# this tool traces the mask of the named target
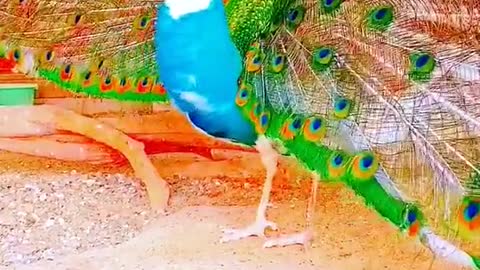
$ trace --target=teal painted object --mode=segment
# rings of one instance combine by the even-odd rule
[[[34,104],[35,93],[38,87],[36,84],[0,84],[0,106],[9,106],[30,105]]]

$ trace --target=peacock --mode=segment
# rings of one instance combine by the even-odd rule
[[[68,90],[96,97],[151,102],[169,102],[185,115],[193,126],[208,136],[256,148],[266,169],[266,177],[256,219],[246,228],[226,230],[221,241],[226,242],[253,236],[264,236],[267,228],[278,229],[266,216],[270,191],[280,155],[291,156],[312,173],[312,188],[307,209],[307,226],[303,232],[266,240],[264,247],[310,244],[313,235],[312,222],[319,182],[340,182],[351,188],[371,208],[406,235],[421,242],[436,255],[463,266],[480,269],[480,259],[473,255],[479,251],[480,209],[478,155],[479,129],[477,104],[474,100],[480,85],[480,6],[473,1],[323,0],[217,0],[171,0],[146,2],[133,0],[67,2],[25,0],[8,2],[1,6],[0,30],[4,55],[16,62],[17,71],[47,79]]]

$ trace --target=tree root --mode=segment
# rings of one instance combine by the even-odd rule
[[[39,136],[52,134],[57,130],[64,130],[79,134],[104,144],[118,151],[124,155],[131,165],[137,177],[141,179],[145,185],[153,209],[161,212],[165,212],[167,208],[170,195],[170,190],[167,182],[161,178],[157,171],[144,151],[144,145],[128,136],[117,129],[94,119],[83,116],[72,111],[49,105],[41,105],[37,106],[0,107],[0,137],[8,137]],[[26,144],[17,146],[14,152],[29,152],[35,155],[35,150]],[[55,154],[60,155],[64,155],[67,153],[56,153],[51,151],[48,153],[43,153],[55,158]],[[82,155],[82,148],[80,148],[78,153]],[[47,151],[47,148],[43,148],[43,151]],[[42,151],[40,148],[36,151]]]

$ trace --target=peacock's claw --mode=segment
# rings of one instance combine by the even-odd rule
[[[277,238],[268,239],[264,244],[263,246],[264,248],[281,247],[292,245],[301,245],[306,249],[310,248],[313,240],[313,231],[311,230],[305,230],[305,231],[297,233],[286,235],[281,236]]]
[[[244,228],[240,229],[227,229],[223,230],[223,236],[220,241],[223,243],[239,240],[245,238],[252,236],[265,237],[265,229],[269,228],[273,230],[278,230],[276,223],[269,221],[265,219],[261,219],[254,222],[254,223]]]

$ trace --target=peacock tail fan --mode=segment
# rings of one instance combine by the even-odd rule
[[[307,168],[319,174],[324,181],[341,181],[354,190],[371,207],[406,234],[417,238],[436,254],[467,266],[479,267],[478,259],[468,254],[480,254],[480,157],[478,147],[480,140],[479,105],[480,73],[480,6],[472,1],[327,0],[282,1],[278,0],[252,1],[230,0],[226,7],[233,39],[240,51],[244,52],[244,71],[239,81],[239,88],[235,102],[245,117],[255,125],[257,132],[283,144],[286,153],[295,157]],[[275,9],[288,2],[282,10]]]
[[[45,79],[69,91],[95,97],[131,101],[156,102],[167,102],[167,96],[158,76],[154,55],[155,51],[153,38],[156,8],[160,1],[120,0],[98,0],[72,1],[40,0],[8,0],[0,5],[0,57],[8,58],[16,62],[16,70],[25,74]]]

